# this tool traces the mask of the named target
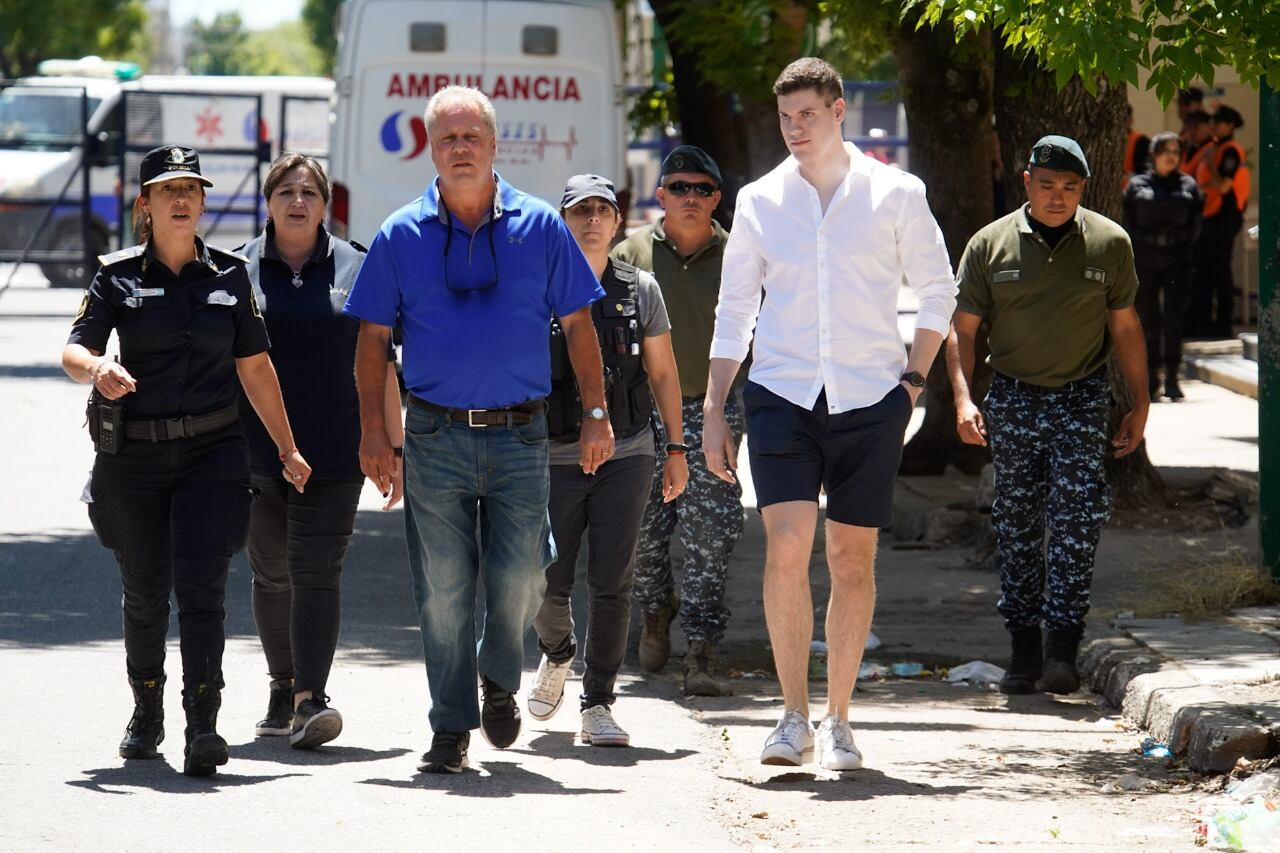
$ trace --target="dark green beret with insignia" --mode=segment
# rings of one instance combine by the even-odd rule
[[[1036,166],[1056,171],[1072,172],[1083,178],[1090,178],[1090,170],[1083,151],[1076,141],[1068,137],[1057,135],[1046,135],[1036,142],[1032,149],[1028,166]]]
[[[680,172],[705,174],[712,179],[718,187],[722,182],[721,173],[714,159],[701,148],[691,145],[680,145],[673,149],[663,162],[661,169],[661,177]]]

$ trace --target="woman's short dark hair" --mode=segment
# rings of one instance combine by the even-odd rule
[[[296,167],[303,166],[309,169],[313,174],[325,203],[330,201],[330,183],[324,168],[314,157],[297,153],[285,153],[275,160],[270,166],[262,187],[263,197],[269,201],[277,186],[283,181],[285,175]]]
[[[830,63],[815,57],[806,57],[794,61],[785,67],[773,85],[773,91],[776,96],[786,95],[806,89],[813,89],[822,97],[825,104],[829,107],[836,100],[842,98],[844,93],[843,80],[840,74]]]
[[[1181,151],[1181,140],[1178,134],[1172,131],[1161,131],[1154,136],[1151,141],[1150,149],[1153,156],[1162,153],[1162,149],[1167,146],[1172,148],[1175,151]]]

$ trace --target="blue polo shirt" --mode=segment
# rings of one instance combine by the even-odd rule
[[[550,205],[517,190],[495,175],[497,184],[492,215],[471,233],[444,210],[434,180],[421,198],[390,214],[375,237],[345,305],[344,314],[387,327],[400,321],[403,329],[403,367],[405,384],[413,394],[436,405],[459,408],[497,408],[545,397],[550,391],[549,323],[552,315],[566,316],[604,296],[604,291],[562,219]]]

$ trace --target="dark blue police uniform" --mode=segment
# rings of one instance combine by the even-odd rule
[[[197,258],[175,273],[154,258],[145,245],[103,256],[67,342],[105,353],[112,330],[118,334],[121,363],[137,381],[136,391],[122,398],[127,439],[118,453],[97,453],[91,479],[89,514],[97,537],[117,556],[123,584],[123,617],[128,673],[135,680],[163,679],[171,589],[178,602],[184,693],[222,686],[224,591],[231,555],[244,546],[252,497],[245,435],[236,413],[239,388],[235,360],[268,350],[267,332],[257,308],[242,257],[197,242]]]

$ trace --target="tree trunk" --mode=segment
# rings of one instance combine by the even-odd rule
[[[1121,183],[1125,137],[1126,94],[1124,85],[1113,86],[1104,78],[1099,78],[1096,96],[1089,94],[1078,76],[1058,92],[1052,75],[1039,67],[1035,60],[1016,55],[1004,47],[996,50],[995,75],[995,112],[1005,172],[1004,181],[1008,206],[1013,209],[1025,202],[1023,175],[1032,145],[1044,134],[1057,133],[1075,138],[1084,150],[1091,172],[1082,203],[1086,207],[1119,222],[1123,195],[1117,190]],[[1107,472],[1117,507],[1135,508],[1165,505],[1165,484],[1142,446],[1121,461],[1107,455]],[[1109,429],[1113,435],[1133,403],[1112,358],[1109,369],[1112,398]]]
[[[909,130],[909,152],[912,171],[925,182],[932,210],[944,236],[953,268],[957,265],[970,236],[993,219],[991,160],[992,75],[989,34],[971,35],[958,44],[951,26],[915,29],[913,20],[899,26],[893,44]],[[977,473],[990,458],[988,448],[963,444],[957,436],[952,388],[941,351],[929,372],[926,387],[927,403],[923,425],[905,447],[900,472],[904,474],[942,474],[949,463],[968,473]],[[975,369],[974,398],[981,399],[991,376],[980,351]]]

